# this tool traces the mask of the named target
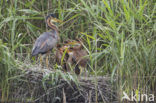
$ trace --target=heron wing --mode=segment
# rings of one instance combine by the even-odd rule
[[[57,38],[54,37],[56,36],[52,36],[57,34],[49,34],[52,32],[46,32],[44,33],[38,37],[36,41],[32,50],[32,55],[36,55],[40,53],[45,53],[52,49],[56,44],[57,42]]]

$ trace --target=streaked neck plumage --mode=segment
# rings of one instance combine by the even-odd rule
[[[51,18],[48,18],[46,22],[47,24],[53,31],[58,33],[58,29],[57,26],[56,26],[52,23],[50,22]]]
[[[51,33],[56,35],[54,35],[55,37],[55,38],[59,39],[59,34],[57,26],[56,26],[52,23],[50,22],[51,18],[48,18],[46,22],[47,24],[50,28],[50,30],[51,28],[53,33]]]

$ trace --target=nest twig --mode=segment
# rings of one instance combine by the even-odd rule
[[[47,77],[46,79],[45,73],[46,72],[44,72],[28,69],[29,70],[25,70],[23,75],[20,75],[20,79],[12,81],[11,86],[12,87],[11,89],[10,98],[14,98],[10,100],[12,100],[12,102],[26,102],[47,103],[89,103],[98,101],[99,102],[111,102],[117,99],[115,97],[116,93],[113,90],[112,86],[111,85],[110,78],[106,77],[79,77],[78,76],[79,80],[78,84],[73,81],[70,81],[70,82],[60,77],[56,78],[55,77],[53,82],[51,79],[50,72],[52,73],[52,71],[47,72],[49,73],[48,79]]]

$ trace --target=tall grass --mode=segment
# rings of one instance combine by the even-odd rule
[[[13,75],[14,76],[15,69],[16,65],[14,60],[9,52],[8,48],[6,46],[2,41],[0,38],[0,94],[1,92],[0,97],[1,98],[0,101],[4,101],[8,100],[9,93],[10,91],[9,92],[10,84],[10,79]]]
[[[46,31],[46,26],[44,20],[45,16],[49,13],[54,13],[58,14],[58,18],[64,21],[62,25],[58,25],[60,32],[61,42],[69,38],[72,39],[79,38],[77,37],[83,38],[84,42],[84,48],[88,51],[90,60],[89,67],[90,74],[98,76],[101,75],[103,76],[108,75],[111,77],[112,81],[117,78],[118,83],[114,85],[116,86],[120,97],[123,91],[128,92],[128,93],[135,89],[144,92],[148,91],[154,93],[156,81],[156,59],[156,51],[155,32],[156,28],[155,17],[156,6],[154,0],[46,0],[48,1],[40,0],[42,1],[34,0],[30,1],[14,0],[7,1],[3,0],[0,3],[0,37],[5,44],[9,49],[9,51],[13,56],[15,60],[20,58],[16,58],[16,54],[26,54],[25,56],[29,58],[32,46],[32,45],[37,37],[43,32]],[[4,90],[9,90],[9,88],[4,86],[0,88],[7,88]],[[6,71],[2,77],[8,75]],[[0,83],[3,84],[2,80]],[[7,78],[2,78],[5,80]],[[11,67],[7,67],[8,69]]]

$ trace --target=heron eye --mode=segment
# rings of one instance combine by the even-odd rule
[[[73,47],[71,47],[68,49],[73,49]]]

